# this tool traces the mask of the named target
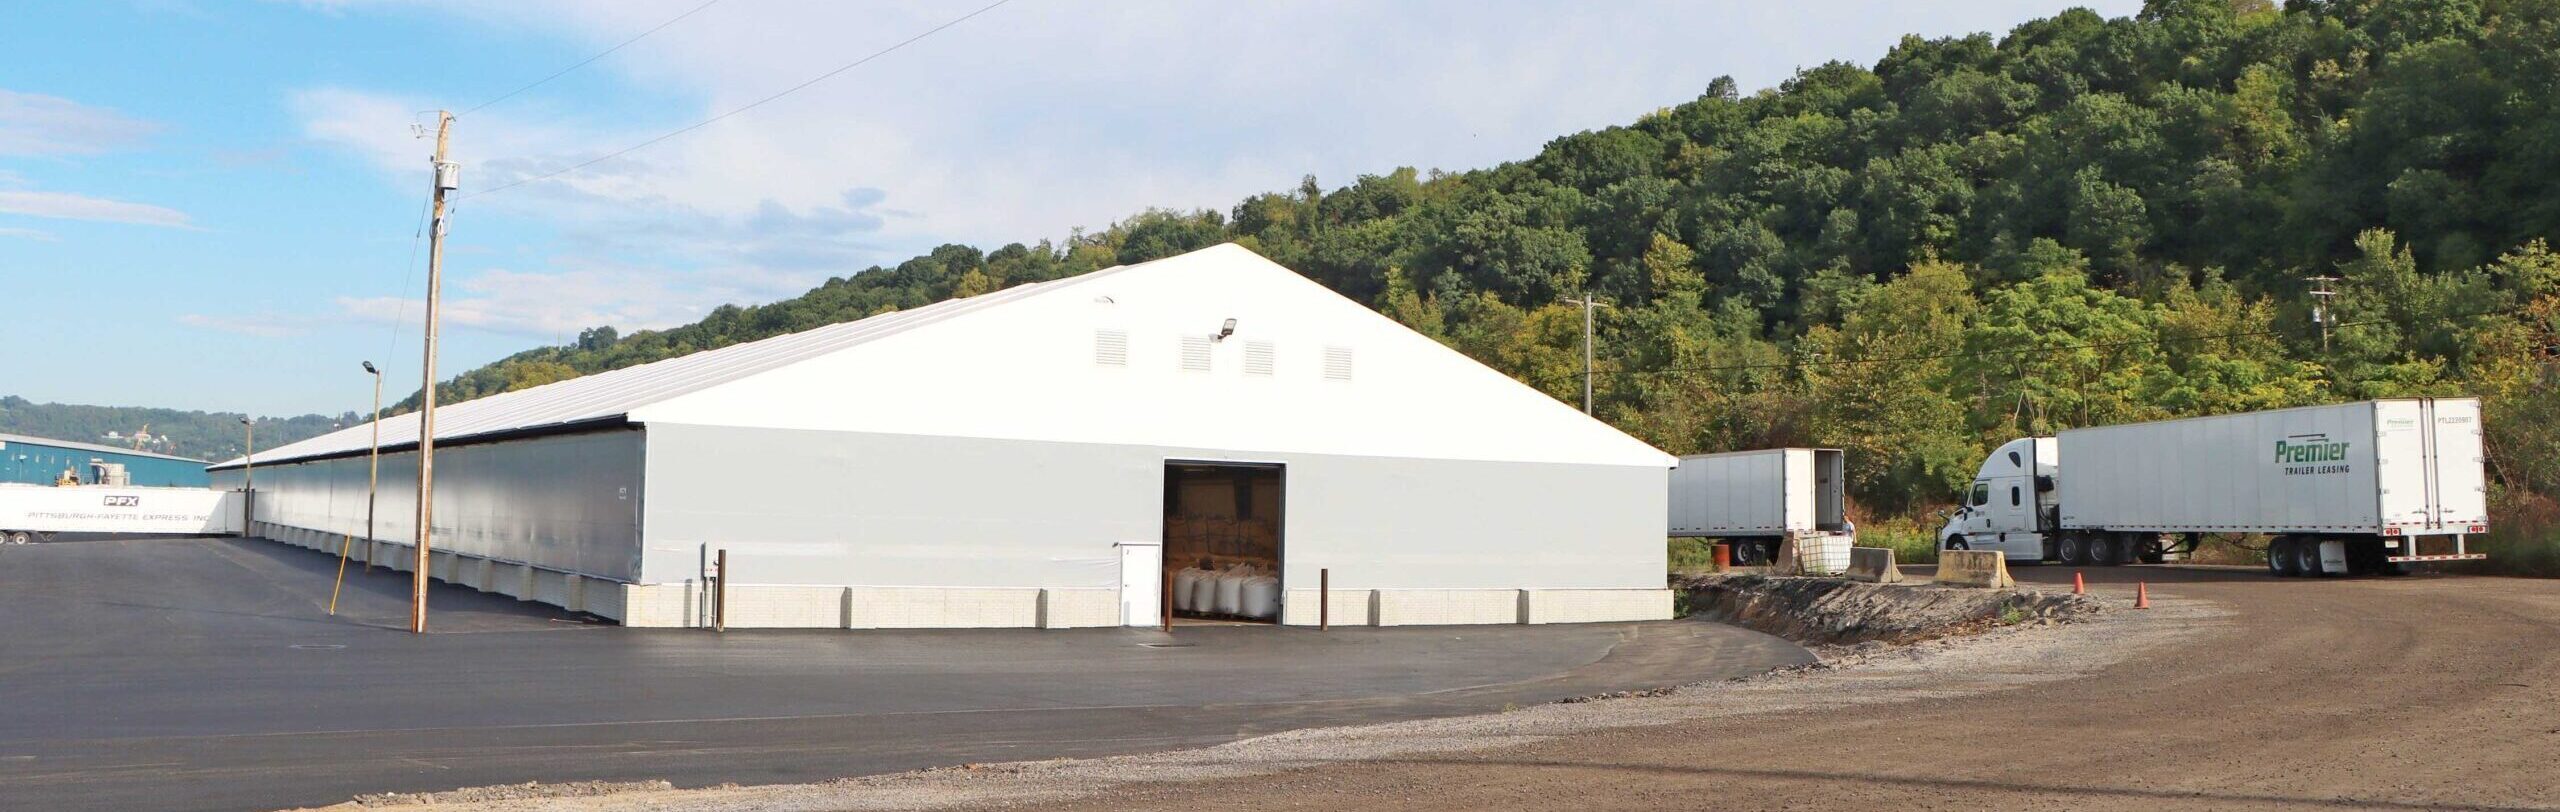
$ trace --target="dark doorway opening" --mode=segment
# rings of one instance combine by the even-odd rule
[[[1163,544],[1168,604],[1176,618],[1272,623],[1278,622],[1282,600],[1280,578],[1284,546],[1285,471],[1282,465],[1199,461],[1167,461],[1164,487]]]

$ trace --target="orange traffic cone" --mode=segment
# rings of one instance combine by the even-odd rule
[[[2085,581],[2081,572],[2075,570],[2074,575],[2074,583],[2073,594],[2086,594]]]
[[[2151,608],[2148,598],[2147,587],[2147,582],[2138,582],[2137,598],[2133,608],[2140,609],[2146,609]]]

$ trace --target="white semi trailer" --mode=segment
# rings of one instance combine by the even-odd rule
[[[242,494],[203,488],[91,486],[64,487],[0,484],[0,542],[22,543],[60,532],[85,533],[196,535],[236,533],[240,529]]]
[[[1757,564],[1773,562],[1783,539],[1846,532],[1842,453],[1839,449],[1782,448],[1683,456],[1670,476],[1669,526],[1672,537],[1717,539],[1731,542],[1736,563]]]
[[[2487,532],[2485,461],[2480,406],[2473,398],[2400,398],[2072,430],[2005,443],[1982,463],[1974,481],[1939,534],[1944,549],[2000,550],[2009,561],[2104,565],[2154,563],[2189,553],[2204,533],[2266,537],[2270,572],[2280,576],[2405,572],[2419,563],[2486,558],[2467,551],[2468,536]]]

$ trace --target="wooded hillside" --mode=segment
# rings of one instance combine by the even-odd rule
[[[986,251],[959,245],[830,281],[796,300],[718,310],[698,324],[625,336],[597,327],[571,346],[538,348],[456,378],[448,397],[472,397],[1235,240],[1565,400],[1580,400],[1580,308],[1559,301],[1587,291],[1614,305],[1600,314],[1599,415],[1674,453],[1804,443],[1852,448],[1852,492],[1868,511],[1899,512],[1946,500],[1990,444],[2062,427],[2403,394],[2475,394],[2486,397],[2501,515],[2548,524],[2560,475],[2560,261],[2547,246],[2560,230],[2560,0],[2295,0],[2279,8],[2248,0],[2159,0],[2131,19],[2071,11],[1994,36],[1905,40],[1871,66],[1829,63],[1746,97],[1727,79],[1625,126],[1562,136],[1528,159],[1464,173],[1396,171],[1329,189],[1315,179],[1216,211],[1147,211],[1092,234]],[[2340,276],[2325,338],[2310,316],[2310,276]]]
[[[239,457],[246,441],[240,413],[190,411],[164,408],[104,406],[33,402],[17,396],[0,396],[0,432],[130,448],[133,434],[146,428],[152,439],[139,450],[216,461]],[[257,427],[259,448],[273,448],[319,435],[362,419],[359,414],[351,412],[333,417],[313,414],[287,418],[260,418]]]

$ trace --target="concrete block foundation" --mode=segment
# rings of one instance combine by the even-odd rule
[[[922,628],[1087,628],[1119,625],[1119,595],[1109,588],[1027,588],[908,587],[735,584],[727,596],[727,627],[865,629]],[[1669,589],[1334,589],[1330,595],[1330,623],[1346,626],[1525,624],[1659,620],[1672,616]],[[431,573],[436,580],[596,615],[633,627],[687,628],[712,626],[719,596],[707,583],[631,584],[529,565],[440,550],[431,552]],[[343,542],[351,563],[367,563],[406,572],[414,566],[410,545],[373,540]],[[260,522],[250,530],[253,536],[336,556],[343,536]],[[1319,623],[1319,590],[1294,588],[1285,594],[1282,624],[1311,627]]]

